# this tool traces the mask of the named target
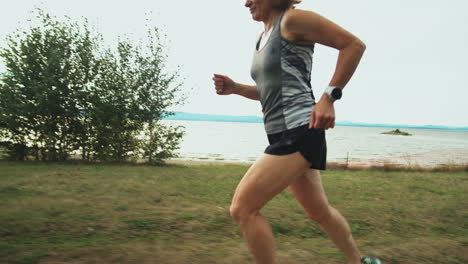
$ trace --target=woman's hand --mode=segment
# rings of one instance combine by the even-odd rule
[[[311,113],[311,117],[309,123],[309,128],[316,128],[325,129],[334,128],[335,124],[335,112],[333,103],[330,98],[325,94],[314,107]]]
[[[215,85],[216,93],[219,95],[227,95],[234,94],[235,84],[235,82],[227,76],[224,75],[214,74],[213,80]]]

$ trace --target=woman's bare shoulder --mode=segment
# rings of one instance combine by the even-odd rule
[[[303,35],[306,30],[311,30],[320,23],[321,19],[320,15],[312,11],[297,9],[291,9],[286,11],[281,22],[281,32],[284,37],[289,40],[296,42],[305,40]]]
[[[282,26],[291,27],[300,26],[304,24],[308,24],[309,25],[314,22],[319,22],[322,17],[317,13],[312,11],[307,10],[295,9],[290,9],[285,12],[285,13],[283,17],[282,24]]]
[[[281,34],[289,40],[304,43],[317,43],[338,49],[341,49],[345,47],[350,43],[355,41],[359,41],[355,36],[338,25],[324,17],[312,11],[308,11],[296,9],[292,9],[287,11],[284,15],[283,19],[281,22]]]

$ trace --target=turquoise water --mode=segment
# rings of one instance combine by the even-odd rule
[[[262,117],[254,116],[234,116],[222,115],[200,114],[180,112],[174,112],[174,114],[165,118],[167,120],[175,120],[198,121],[228,122],[260,123],[263,123]],[[427,125],[423,126],[405,125],[379,124],[360,123],[347,121],[340,121],[336,123],[339,126],[366,127],[374,127],[397,128],[415,128],[438,129],[461,130],[468,131],[468,127],[453,127],[437,125]]]
[[[407,155],[440,150],[455,149],[468,149],[468,131],[458,130],[424,129],[411,128],[401,129],[414,135],[412,136],[398,136],[380,134],[393,129],[386,127],[363,127],[340,126],[327,131],[328,161],[335,161],[370,159],[376,159]],[[179,150],[180,159],[195,160],[212,160],[240,162],[251,162],[255,160],[261,155],[268,144],[262,123],[255,123],[221,122],[164,120],[165,123],[186,126],[186,134]]]

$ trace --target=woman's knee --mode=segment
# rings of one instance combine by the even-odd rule
[[[235,204],[231,204],[230,208],[230,212],[231,216],[238,224],[241,227],[248,223],[250,220],[258,214],[258,212],[253,210],[249,210],[249,209],[241,205]]]

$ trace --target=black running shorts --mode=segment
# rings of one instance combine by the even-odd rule
[[[327,149],[324,129],[314,129],[316,128],[309,129],[308,124],[273,134],[268,134],[268,138],[270,145],[265,149],[265,153],[273,155],[285,155],[294,153],[299,151],[311,164],[310,169],[326,170],[326,155]]]

